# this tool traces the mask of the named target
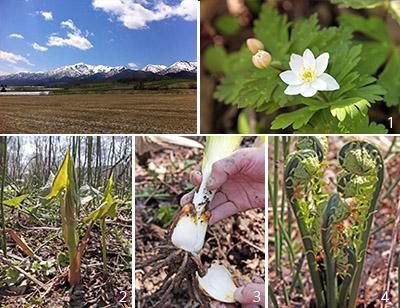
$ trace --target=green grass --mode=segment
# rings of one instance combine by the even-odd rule
[[[119,82],[107,83],[103,83],[83,84],[66,87],[60,90],[55,90],[53,91],[55,95],[75,94],[128,94],[151,93],[176,93],[176,94],[184,92],[189,89],[196,89],[196,80],[174,79],[163,80],[147,81],[142,83],[136,82],[123,83]]]

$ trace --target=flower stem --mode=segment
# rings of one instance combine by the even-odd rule
[[[324,102],[329,103],[330,101],[328,97],[323,92],[319,92],[318,95]]]
[[[280,72],[286,71],[285,70],[282,66],[281,62],[277,61],[272,61],[270,66],[274,69]]]

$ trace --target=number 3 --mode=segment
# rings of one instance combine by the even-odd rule
[[[256,300],[253,301],[257,303],[261,301],[260,295],[260,291],[255,291],[253,292],[255,296],[255,297]]]

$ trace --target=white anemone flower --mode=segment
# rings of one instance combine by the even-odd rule
[[[328,66],[329,54],[326,52],[322,54],[315,59],[314,54],[308,49],[306,49],[302,56],[296,54],[292,54],[289,62],[290,70],[280,73],[280,78],[289,86],[285,89],[284,93],[288,95],[296,95],[300,94],[305,97],[312,97],[319,91],[333,91],[339,89],[340,87],[336,80],[331,75],[324,73]]]

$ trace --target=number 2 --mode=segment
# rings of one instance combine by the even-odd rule
[[[127,292],[123,291],[120,291],[120,294],[124,294],[123,295],[119,301],[121,303],[126,303],[126,300],[125,300],[127,296]]]

